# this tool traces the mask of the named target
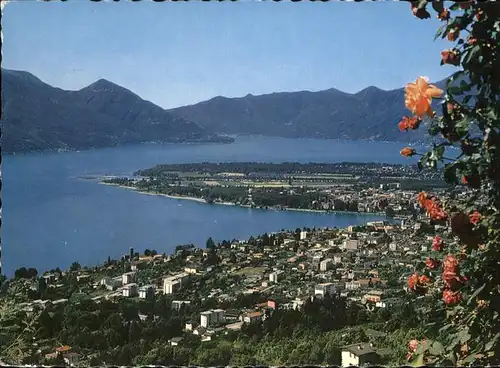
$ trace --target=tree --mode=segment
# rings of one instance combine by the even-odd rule
[[[149,249],[145,249],[144,251],[144,255],[148,257],[151,256],[151,251]]]
[[[75,272],[80,270],[81,269],[81,265],[77,262],[73,262],[70,267],[70,271]]]
[[[206,248],[209,250],[214,250],[216,247],[214,240],[210,237],[209,237],[206,243]]]
[[[433,136],[439,135],[442,139],[435,144],[429,152],[419,153],[413,148],[407,147],[400,151],[403,156],[421,155],[418,167],[432,169],[442,167],[444,178],[454,191],[466,192],[466,196],[445,195],[441,197],[423,192],[419,194],[418,201],[428,214],[430,223],[445,225],[449,231],[441,233],[435,238],[427,262],[418,265],[418,272],[408,278],[408,287],[418,296],[425,294],[434,301],[423,306],[426,315],[444,316],[427,328],[427,341],[413,341],[410,348],[415,365],[435,364],[440,365],[498,365],[500,361],[500,326],[497,321],[500,316],[500,273],[497,268],[500,258],[500,106],[500,21],[500,7],[492,2],[466,1],[445,8],[445,2],[433,2],[432,6],[443,23],[435,37],[447,38],[452,44],[451,48],[441,52],[441,63],[459,68],[446,83],[446,93],[421,77],[406,87],[405,103],[413,116],[403,118],[399,125],[401,131],[418,129],[427,114],[429,133]],[[420,19],[429,18],[428,1],[411,1],[413,14]],[[433,110],[432,99],[443,97],[439,114]],[[456,147],[460,154],[450,158],[445,156],[447,147]]]

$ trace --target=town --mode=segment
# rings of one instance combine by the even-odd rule
[[[278,342],[285,337],[299,339],[302,334],[313,333],[325,336],[338,331],[335,344],[328,343],[313,361],[309,354],[274,357],[276,365],[302,361],[340,365],[387,364],[404,364],[405,342],[394,342],[402,335],[411,334],[412,322],[418,315],[418,301],[409,301],[405,281],[424,260],[419,252],[429,250],[439,225],[429,225],[426,216],[417,209],[415,194],[408,193],[408,204],[415,209],[415,214],[398,222],[376,221],[343,229],[298,229],[262,235],[245,240],[231,240],[215,243],[210,237],[204,249],[189,245],[179,245],[172,255],[159,254],[154,250],[145,250],[142,255],[132,249],[118,260],[109,259],[100,267],[81,267],[76,261],[67,272],[56,269],[38,276],[37,270],[22,268],[17,270],[14,278],[3,283],[2,287],[0,323],[4,349],[0,359],[8,363],[53,364],[83,365],[112,363],[117,364],[241,365],[266,363],[241,347],[236,355],[234,348],[237,341],[255,341],[256,347],[268,340],[263,334],[275,336]],[[209,354],[220,348],[222,343],[228,352],[226,356]],[[293,332],[301,328],[310,332]],[[20,328],[22,319],[27,329]]]
[[[139,191],[214,203],[281,210],[297,210],[331,212],[343,211],[379,214],[400,219],[416,214],[416,207],[412,200],[417,190],[442,190],[448,187],[440,178],[437,171],[419,171],[416,166],[402,165],[349,163],[333,164],[325,164],[311,163],[307,164],[291,163],[272,164],[260,163],[204,163],[192,164],[160,165],[154,168],[136,172],[134,177],[126,178],[101,178],[103,183],[130,188]]]

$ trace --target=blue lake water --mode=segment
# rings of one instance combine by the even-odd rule
[[[129,246],[141,251],[147,248],[168,253],[177,245],[191,243],[202,247],[210,236],[217,240],[238,238],[244,239],[252,235],[300,227],[342,227],[381,218],[379,216],[348,214],[329,214],[286,211],[269,211],[219,205],[209,205],[192,201],[140,194],[129,190],[97,184],[93,181],[77,178],[86,175],[130,175],[136,170],[164,163],[251,161],[272,162],[367,162],[410,163],[399,155],[402,143],[364,142],[345,142],[333,140],[290,139],[248,136],[238,138],[234,144],[160,144],[136,145],[76,152],[15,155],[4,157],[2,171],[3,176],[2,199],[3,203],[1,236],[3,247],[2,257],[3,273],[10,276],[19,267],[35,267],[40,271],[56,267],[67,268],[74,260],[86,265],[102,263],[108,256],[117,257],[128,252]]]

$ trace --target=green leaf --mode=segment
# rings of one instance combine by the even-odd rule
[[[472,95],[468,95],[464,97],[463,100],[463,104],[467,105],[472,97],[473,97]]]
[[[425,365],[424,362],[424,353],[420,354],[411,362],[411,366],[414,367],[420,367]]]
[[[491,350],[497,341],[500,336],[500,333],[497,333],[485,346],[485,350],[487,351]]]
[[[457,86],[451,86],[447,88],[447,92],[450,94],[454,95],[458,95],[462,93],[461,87]]]
[[[447,25],[445,24],[441,26],[440,26],[436,33],[434,37],[434,41],[438,39],[442,34],[443,36],[443,33]],[[434,2],[433,3],[434,5]]]
[[[480,288],[476,289],[474,293],[472,294],[467,303],[469,306],[474,300],[481,292],[484,288],[485,288],[486,284],[483,284]]]
[[[444,169],[444,178],[447,183],[452,184],[456,184],[457,182],[457,174],[456,172],[457,168],[455,164],[447,164]]]
[[[467,342],[470,340],[471,336],[468,331],[468,328],[464,329],[459,332],[457,338],[458,336],[459,340],[462,344]]]
[[[472,87],[472,86],[463,80],[460,83],[460,88],[462,92],[465,91],[470,91]]]
[[[464,64],[468,64],[471,60],[480,50],[480,49],[479,45],[475,45],[475,46],[471,48],[468,52],[467,56],[464,60],[463,62]]]
[[[430,347],[429,352],[432,355],[436,356],[440,356],[444,354],[445,350],[443,345],[437,341],[434,341]]]
[[[466,363],[471,363],[477,359],[475,357],[476,353],[473,353],[471,354],[461,361],[461,362],[465,364]]]
[[[441,1],[432,1],[432,6],[435,11],[439,14],[440,13],[444,10],[443,2]]]

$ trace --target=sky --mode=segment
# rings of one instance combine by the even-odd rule
[[[18,0],[7,3],[2,19],[4,43],[2,68],[28,71],[50,85],[69,90],[77,90],[104,78],[131,90],[143,98],[167,109],[195,103],[218,96],[237,97],[287,91],[316,91],[335,88],[351,94],[372,85],[387,90],[399,88],[421,76],[428,76],[432,82],[442,79],[454,71],[450,66],[440,66],[440,51],[448,47],[447,41],[433,39],[440,22],[436,19],[421,20],[414,17],[407,2],[274,2],[270,1],[220,2],[173,2],[157,3],[145,0],[138,2],[96,2],[76,0],[44,2],[33,0]]]

